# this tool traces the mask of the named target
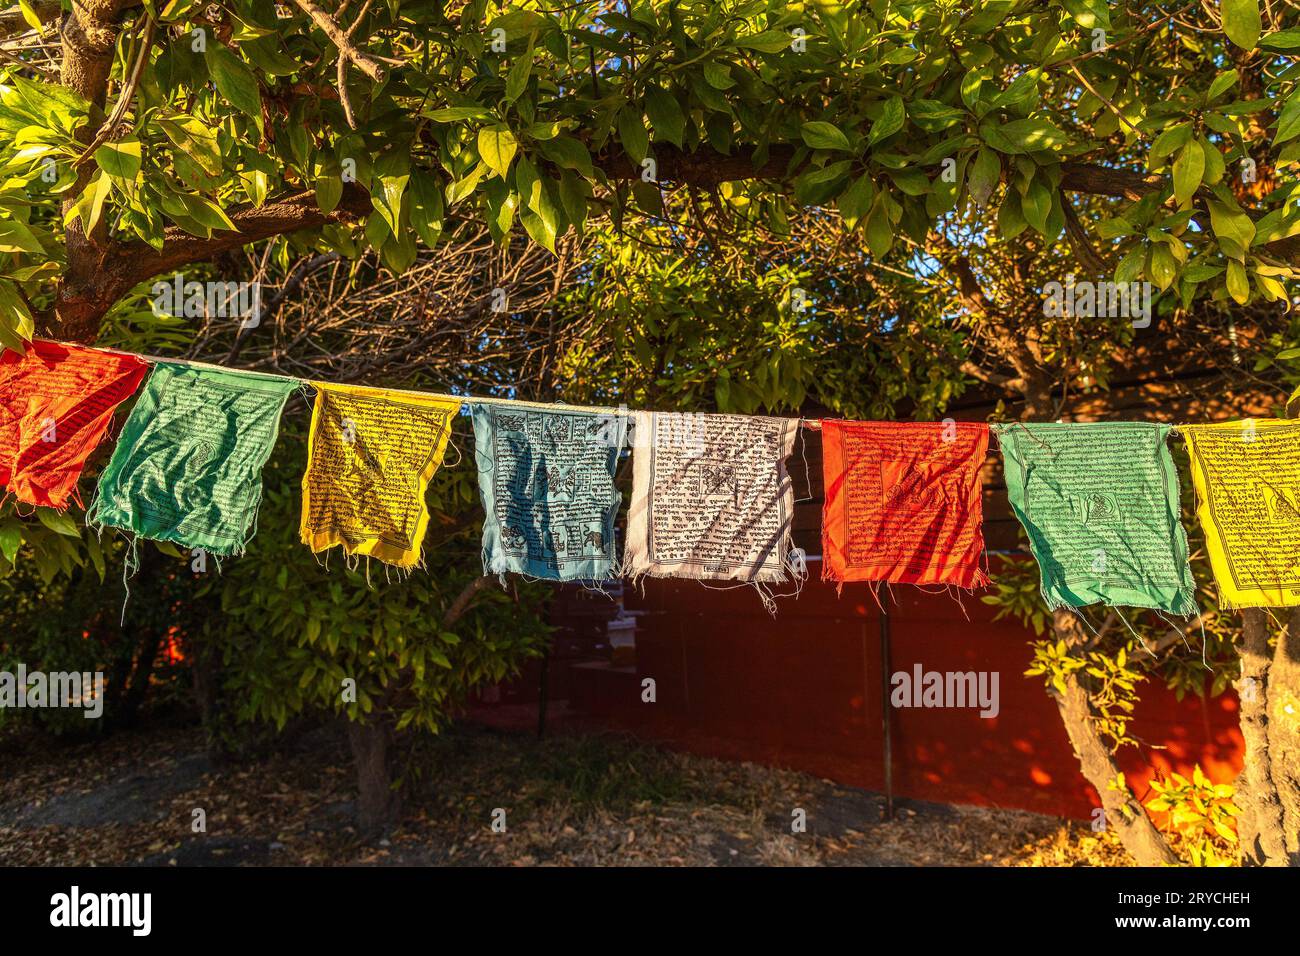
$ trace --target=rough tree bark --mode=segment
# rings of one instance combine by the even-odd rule
[[[1241,674],[1237,687],[1240,704],[1239,721],[1245,747],[1243,770],[1237,781],[1237,802],[1242,811],[1238,821],[1238,833],[1243,859],[1249,865],[1283,865],[1286,854],[1283,808],[1270,763],[1268,690],[1271,660],[1268,644],[1269,633],[1267,613],[1259,609],[1247,609],[1242,612],[1243,634],[1240,650]]]
[[[1268,705],[1268,759],[1273,783],[1277,791],[1282,811],[1283,855],[1278,862],[1291,866],[1300,866],[1300,609],[1292,609],[1287,624],[1279,636],[1267,677],[1266,694]]]
[[[1179,859],[1138,801],[1126,787],[1122,791],[1109,788],[1109,784],[1120,772],[1110,749],[1095,726],[1087,693],[1075,675],[1065,677],[1066,693],[1054,693],[1063,724],[1080,765],[1081,773],[1097,791],[1101,799],[1107,827],[1115,831],[1124,847],[1139,865],[1150,866],[1179,863]],[[1053,615],[1053,629],[1056,636],[1077,652],[1086,642],[1087,635],[1074,613],[1059,609]]]
[[[392,732],[387,720],[375,719],[365,723],[349,721],[347,725],[348,739],[356,767],[358,786],[357,819],[362,831],[369,834],[382,830],[396,821],[401,811],[401,794],[393,785],[390,756],[393,740]]]
[[[373,834],[395,824],[400,816],[402,805],[402,793],[394,785],[392,754],[398,739],[392,729],[391,715],[399,702],[396,687],[403,682],[399,679],[393,686],[393,692],[376,706],[368,722],[348,722],[347,730],[358,779],[357,822],[364,833]],[[442,627],[445,631],[454,626],[471,607],[477,595],[490,585],[493,579],[488,576],[470,580],[444,612]]]
[[[1244,864],[1260,866],[1300,866],[1300,666],[1300,609],[1292,609],[1272,651],[1268,648],[1270,616],[1263,610],[1249,609],[1242,612],[1241,678],[1237,686],[1240,700],[1240,723],[1245,744],[1244,770],[1238,780],[1237,802],[1243,811],[1237,824]]]

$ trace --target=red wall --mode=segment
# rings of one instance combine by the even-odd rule
[[[832,586],[811,578],[798,598],[780,599],[777,617],[768,616],[751,588],[716,589],[691,581],[647,580],[644,597],[628,588],[626,605],[639,613],[635,668],[570,670],[562,682],[570,706],[553,705],[553,721],[573,712],[586,724],[621,729],[692,752],[731,759],[751,760],[804,770],[843,783],[878,790],[883,789],[879,612],[866,585],[846,585],[840,598]],[[980,718],[977,709],[892,709],[895,794],[936,801],[1024,808],[1046,813],[1087,818],[1098,801],[1081,775],[1053,703],[1037,678],[1025,678],[1031,634],[1006,621],[992,622],[993,610],[975,597],[898,586],[891,597],[892,673],[921,663],[926,671],[998,671],[1001,710],[997,718]],[[1166,749],[1125,750],[1121,765],[1140,798],[1155,767],[1189,772],[1196,761],[1217,781],[1231,780],[1242,766],[1235,697],[1177,700],[1162,686],[1147,682],[1134,725],[1135,736]],[[657,703],[641,703],[641,680],[649,676],[657,682]],[[564,666],[552,661],[552,688]],[[814,560],[809,567],[814,578],[821,568]]]

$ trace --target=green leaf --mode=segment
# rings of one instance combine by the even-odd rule
[[[260,132],[263,128],[260,91],[257,79],[251,69],[231,51],[219,42],[209,41],[205,58],[213,81],[223,98],[252,119]]]
[[[1224,34],[1237,46],[1247,50],[1253,50],[1258,43],[1262,29],[1262,24],[1258,0],[1221,0],[1220,11]]]
[[[468,119],[481,118],[489,115],[489,110],[485,107],[476,105],[466,106],[447,107],[425,112],[422,115],[438,123],[452,123]]]
[[[0,219],[0,253],[7,253],[26,252],[36,254],[43,254],[44,250],[39,240],[27,225],[16,220]]]
[[[1159,161],[1191,141],[1193,131],[1192,124],[1188,122],[1174,125],[1167,128],[1156,138],[1149,151],[1149,160],[1152,166],[1159,165]]]
[[[1268,49],[1285,50],[1300,49],[1300,29],[1292,29],[1275,32],[1263,37],[1260,41],[1260,45]]]
[[[1023,213],[1022,205],[1019,193],[1014,190],[1007,190],[998,211],[998,233],[1004,239],[1012,239],[1021,234],[1028,225]]]
[[[1235,69],[1220,72],[1211,84],[1207,92],[1206,97],[1207,102],[1213,100],[1222,93],[1239,82],[1239,76],[1237,71]]]
[[[573,170],[588,178],[593,175],[592,159],[589,152],[584,144],[571,136],[563,135],[539,144],[540,151],[548,159],[562,168]]]
[[[1284,143],[1300,134],[1300,87],[1293,91],[1280,113],[1273,139],[1274,146]]]
[[[317,178],[315,184],[315,196],[318,206],[322,212],[330,213],[337,207],[342,195],[343,185],[340,176],[325,175]]]
[[[1009,154],[1017,154],[1056,148],[1069,142],[1066,134],[1047,120],[1039,118],[1027,118],[1005,122],[990,120],[980,126],[980,135],[982,140],[997,151]]]
[[[1044,236],[1047,232],[1047,222],[1052,206],[1051,194],[1041,181],[1035,180],[1021,199],[1022,211],[1027,223]]]
[[[656,135],[681,148],[683,144],[685,129],[685,116],[676,98],[669,93],[654,85],[648,85],[645,91],[645,112]]]
[[[1211,218],[1211,228],[1230,258],[1243,259],[1255,236],[1255,226],[1252,220],[1241,210],[1216,201],[1212,201],[1208,204]]]
[[[892,247],[894,238],[892,225],[889,220],[883,194],[877,198],[866,218],[865,233],[872,256],[877,259],[885,257]]]
[[[1177,263],[1168,245],[1162,242],[1158,242],[1153,245],[1150,251],[1150,275],[1158,287],[1162,291],[1168,288],[1172,283],[1177,273]]]
[[[0,525],[0,552],[12,565],[22,542],[22,522],[10,519]]]
[[[512,65],[508,73],[505,88],[505,98],[507,103],[513,103],[522,93],[526,87],[531,73],[533,62],[534,41],[535,33],[530,38],[526,50]]]
[[[238,231],[237,227],[220,206],[205,197],[197,195],[182,194],[180,198],[192,218],[210,229],[224,229],[232,231]]]
[[[305,69],[299,62],[281,52],[282,38],[273,33],[259,37],[241,40],[238,47],[257,69],[270,76],[287,76]]]
[[[477,142],[480,157],[487,166],[503,179],[508,173],[511,163],[517,151],[517,142],[512,132],[504,126],[483,127],[479,132]]]
[[[41,523],[51,530],[61,535],[80,539],[81,531],[72,518],[65,513],[52,508],[38,507],[36,510],[37,516]]]
[[[518,207],[519,197],[503,179],[492,179],[485,187],[487,220],[494,239],[500,243],[511,230]]]
[[[21,349],[23,343],[30,341],[34,333],[34,321],[29,309],[13,283],[6,279],[0,279],[0,343],[5,347],[16,350]]]
[[[1226,275],[1226,287],[1229,294],[1238,304],[1245,305],[1249,301],[1250,295],[1249,280],[1243,264],[1235,260],[1229,260]]]
[[[106,142],[95,151],[94,158],[98,166],[111,176],[134,182],[142,168],[141,145],[137,137],[131,136],[122,140]]]
[[[1001,162],[996,152],[986,147],[980,147],[967,175],[967,182],[972,200],[981,207],[986,205],[1000,181],[1001,173]]]
[[[1135,280],[1143,274],[1146,261],[1146,252],[1142,244],[1135,244],[1117,265],[1114,275],[1114,281],[1121,284],[1127,283]]]
[[[810,121],[802,124],[801,131],[801,136],[805,144],[814,149],[824,149],[851,152],[852,148],[846,135],[834,124],[824,121]]]
[[[521,210],[519,214],[520,221],[528,235],[537,243],[554,253],[556,233],[554,226],[548,223],[538,215],[530,210]]]
[[[1202,181],[1206,164],[1205,155],[1199,142],[1193,141],[1182,148],[1174,163],[1173,169],[1174,191],[1176,201],[1181,208],[1189,203]]]
[[[157,120],[159,126],[170,141],[198,163],[209,176],[219,176],[224,168],[216,130],[193,116],[180,116]]]
[[[771,53],[780,52],[791,47],[793,37],[781,31],[771,30],[744,37],[738,37],[733,44],[738,48],[755,50],[760,52]]]
[[[447,188],[447,201],[453,205],[461,201],[471,194],[483,177],[489,170],[485,163],[479,162],[466,175],[450,184]]]
[[[1097,235],[1103,239],[1114,239],[1134,235],[1135,231],[1133,225],[1122,217],[1113,217],[1096,222],[1094,228]]]
[[[107,568],[99,536],[93,533],[86,536],[85,541],[87,552],[102,584],[105,580]]]
[[[372,204],[384,219],[392,236],[403,242],[405,229],[400,221],[403,195],[409,180],[410,166],[409,156],[399,150],[390,150],[379,157],[375,165],[374,174],[379,186],[377,195],[372,184]],[[403,249],[399,258],[405,261],[407,249]],[[404,267],[395,271],[403,271]]]
[[[92,232],[101,217],[104,205],[111,191],[111,178],[101,170],[97,170],[65,217],[67,223],[74,216],[80,219],[84,231],[88,234]]]
[[[874,200],[876,191],[870,174],[864,173],[840,195],[837,205],[841,214],[849,224],[851,228],[855,227],[858,220],[869,211]]]
[[[1287,400],[1286,405],[1286,417],[1290,418],[1294,418],[1300,415],[1300,386],[1298,386],[1291,394]]]
[[[624,106],[617,115],[617,124],[620,142],[634,163],[639,164],[648,156],[649,142],[641,112],[630,106]]]
[[[31,27],[36,30],[43,30],[43,24],[39,16],[28,0],[19,0],[20,9],[23,20]]]
[[[420,238],[429,247],[435,246],[441,234],[444,209],[442,193],[433,175],[425,171],[417,169],[412,171],[410,182],[411,200],[411,222]]]
[[[731,76],[728,66],[724,63],[712,62],[704,62],[703,67],[703,72],[706,82],[716,90],[726,90],[735,86],[736,82]]]
[[[881,115],[871,126],[867,139],[867,145],[872,145],[902,129],[906,118],[905,106],[900,96],[893,96],[886,102]]]

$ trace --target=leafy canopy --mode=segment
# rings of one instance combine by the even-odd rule
[[[65,230],[110,234],[109,259],[170,246],[174,255],[142,256],[126,279],[209,256],[223,237],[261,238],[310,228],[298,241],[356,254],[371,247],[394,272],[414,262],[418,244],[437,244],[450,218],[482,218],[498,238],[518,229],[548,248],[593,217],[659,210],[664,182],[704,186],[756,177],[740,188],[779,226],[793,204],[835,206],[879,259],[908,253],[945,214],[969,202],[996,205],[997,231],[1006,238],[1030,229],[1052,240],[1066,228],[1072,192],[1115,196],[1114,214],[1088,231],[1119,262],[1115,279],[1146,280],[1189,299],[1198,286],[1238,301],[1285,298],[1300,225],[1294,168],[1300,145],[1299,31],[1286,4],[1262,11],[1256,0],[1235,0],[1220,7],[1093,0],[946,2],[581,2],[565,4],[420,1],[323,8],[307,0],[277,8],[270,0],[99,2],[119,29],[109,89],[63,87],[9,60],[0,71],[0,257],[0,337],[10,346],[33,333],[35,317],[85,292],[70,279],[56,302]],[[256,211],[303,193],[312,197],[269,224]]]

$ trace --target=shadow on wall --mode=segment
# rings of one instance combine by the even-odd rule
[[[636,619],[634,649],[623,645],[615,655],[599,643],[603,620],[620,613],[618,603],[601,597],[559,602],[554,619],[561,629],[545,672],[550,728],[616,729],[702,755],[792,767],[847,785],[884,789],[882,701],[890,686],[881,661],[879,610],[866,585],[845,585],[842,597],[819,579],[820,566],[814,561],[799,600],[780,600],[777,618],[768,617],[751,588],[709,589],[688,581],[646,580],[644,594],[626,589],[626,615]],[[1099,800],[1081,775],[1053,702],[1037,678],[1025,678],[1033,635],[1014,622],[991,620],[996,611],[972,596],[897,587],[890,600],[891,674],[904,673],[909,683],[932,672],[974,673],[988,695],[996,686],[996,716],[980,717],[980,703],[949,698],[944,706],[891,707],[894,794],[933,801],[1017,808],[1087,819]],[[1121,765],[1140,800],[1156,770],[1189,773],[1198,761],[1214,782],[1230,782],[1240,770],[1242,747],[1235,696],[1177,701],[1161,684],[1144,684],[1134,726],[1148,747],[1123,751]],[[487,697],[513,705],[537,704],[541,671],[537,668]],[[484,701],[474,708],[474,718],[501,723],[505,710]],[[655,702],[642,702],[646,679],[654,680]],[[928,703],[919,689],[909,702]]]

